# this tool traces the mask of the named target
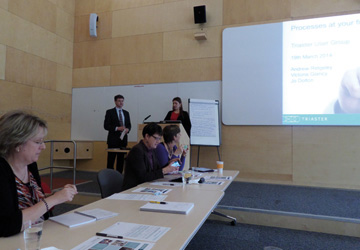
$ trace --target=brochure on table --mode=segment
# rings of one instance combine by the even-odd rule
[[[154,245],[154,243],[136,241],[132,240],[122,239],[118,239],[106,237],[104,237],[94,236],[72,249],[70,250],[79,250],[98,249],[105,250],[110,249],[108,250],[119,249],[143,250],[150,250]]]
[[[107,235],[118,236],[120,236],[125,239],[132,239],[136,240],[145,241],[155,242],[162,237],[165,233],[169,231],[170,229],[169,227],[165,227],[157,226],[147,225],[132,223],[121,222],[117,222],[111,226],[101,231],[100,233]]]
[[[171,189],[159,188],[143,187],[137,189],[132,191],[133,192],[144,193],[148,193],[156,195],[163,195],[168,193],[172,190]]]
[[[233,178],[230,176],[205,176],[205,179],[216,180],[230,180]]]

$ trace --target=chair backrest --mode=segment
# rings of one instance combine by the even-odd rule
[[[115,193],[121,192],[122,191],[123,179],[123,175],[119,172],[115,170],[111,169],[104,169],[100,171],[99,170],[97,177],[98,182],[100,187],[101,197],[105,198]]]

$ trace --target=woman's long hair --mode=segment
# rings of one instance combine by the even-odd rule
[[[175,97],[175,99],[174,97],[172,101],[174,101],[172,102],[176,101],[181,104],[179,112],[179,117],[183,117],[183,108],[182,101],[180,97]]]

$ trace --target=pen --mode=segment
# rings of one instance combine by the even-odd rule
[[[149,201],[150,203],[161,204],[168,204],[166,202],[160,201],[162,202],[156,201]]]
[[[96,234],[97,236],[108,237],[122,239],[124,238],[121,236],[114,235],[103,233],[101,233],[97,232]]]

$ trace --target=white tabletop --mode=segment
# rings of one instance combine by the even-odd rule
[[[168,227],[172,228],[164,236],[157,241],[153,249],[184,249],[186,246],[221,200],[224,194],[221,190],[203,190],[186,186],[178,188],[173,188],[168,194],[166,201],[175,201],[190,202],[194,203],[194,207],[187,215],[141,211],[138,209],[148,201],[139,201],[117,200],[103,199],[79,208],[78,211],[96,208],[100,208],[119,213],[118,216],[98,221],[72,228],[66,227],[51,221],[45,221],[41,243],[42,248],[53,246],[63,250],[71,249],[95,235],[95,233],[101,231],[119,221],[133,223]],[[24,246],[23,233],[0,240],[0,249],[5,249],[14,250],[19,248],[25,250]],[[124,192],[128,193],[139,187],[137,187]]]

